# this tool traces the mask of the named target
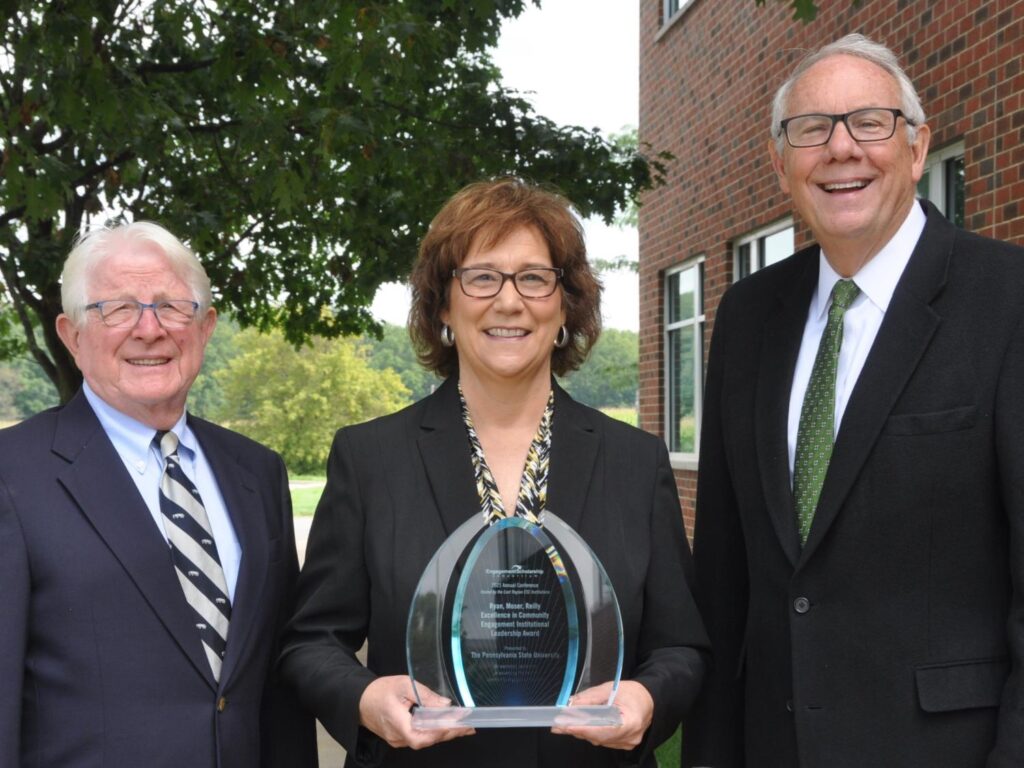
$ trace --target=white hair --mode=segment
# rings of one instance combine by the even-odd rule
[[[196,302],[204,309],[210,306],[212,300],[210,281],[201,263],[189,248],[170,232],[155,222],[137,221],[132,223],[111,226],[107,225],[80,233],[64,264],[61,279],[61,295],[63,311],[75,325],[82,325],[86,306],[89,302],[90,279],[103,260],[114,255],[130,255],[135,252],[122,246],[143,244],[154,247],[167,259],[173,272],[188,285]]]
[[[775,140],[777,150],[781,154],[784,148],[785,139],[781,124],[785,116],[790,94],[797,81],[814,65],[827,58],[839,55],[852,56],[863,59],[882,68],[894,78],[900,90],[900,108],[906,119],[906,132],[908,143],[912,143],[917,135],[917,127],[925,122],[925,113],[914,85],[900,65],[896,54],[887,47],[860,34],[854,32],[807,55],[777,91],[772,104],[771,133]]]

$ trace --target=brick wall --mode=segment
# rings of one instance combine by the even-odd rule
[[[965,225],[989,237],[1024,242],[1024,0],[920,0],[863,0],[858,8],[849,0],[820,0],[818,19],[808,24],[793,21],[787,0],[769,0],[761,7],[752,0],[697,0],[666,26],[661,21],[662,0],[640,0],[640,140],[674,155],[666,185],[646,195],[640,213],[640,426],[654,433],[664,434],[663,272],[690,258],[705,254],[706,345],[709,341],[717,303],[733,277],[732,242],[755,229],[794,214],[778,187],[768,160],[770,102],[775,91],[805,52],[850,32],[861,32],[894,48],[918,89],[932,130],[933,151],[960,140],[965,144]],[[687,525],[692,530],[696,479],[694,471],[678,471],[676,477]],[[807,229],[796,219],[796,243],[798,248],[810,241]]]

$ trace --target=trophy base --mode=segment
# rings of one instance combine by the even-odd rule
[[[480,728],[504,728],[570,726],[617,726],[622,724],[621,716],[616,706],[584,706],[562,707],[557,706],[453,707],[433,708],[417,707],[412,714],[413,728],[419,730],[430,730],[465,727]]]

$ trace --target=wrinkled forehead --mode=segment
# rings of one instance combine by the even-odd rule
[[[810,112],[841,113],[869,106],[900,108],[900,90],[896,79],[882,67],[863,58],[846,54],[837,54],[817,62],[798,77],[788,95],[786,109],[787,115],[802,114]]]
[[[185,280],[176,273],[170,260],[157,245],[143,241],[131,241],[118,246],[98,260],[88,272],[86,280],[87,291],[93,301],[105,298],[143,298],[143,294],[152,294],[160,298],[182,298],[191,297],[191,293]]]

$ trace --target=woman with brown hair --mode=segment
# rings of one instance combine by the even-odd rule
[[[527,766],[655,765],[653,748],[670,736],[699,687],[706,639],[686,582],[691,561],[666,448],[660,440],[573,401],[552,379],[579,367],[600,334],[600,287],[587,262],[582,230],[565,198],[513,178],[472,184],[451,198],[430,225],[413,272],[410,332],[423,364],[447,378],[435,393],[399,413],[338,431],[328,464],[328,482],[314,520],[294,618],[282,654],[282,671],[306,704],[349,753],[350,765]],[[576,529],[603,564],[621,605],[624,645],[622,677],[615,699],[623,724],[615,727],[574,726],[551,729],[414,730],[410,710],[415,700],[406,665],[405,624],[420,574],[454,527],[478,513],[496,521],[507,515],[538,516],[551,509]],[[612,681],[574,695],[573,704],[603,704]],[[449,702],[419,687],[425,706],[443,706]],[[364,639],[369,643],[366,668],[354,658]]]

